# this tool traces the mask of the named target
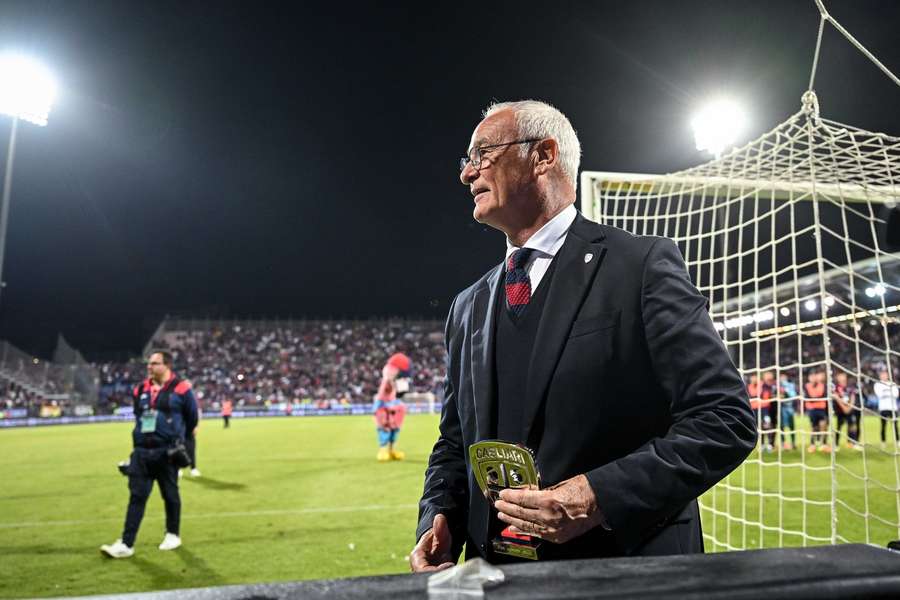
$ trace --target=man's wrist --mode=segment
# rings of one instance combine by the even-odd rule
[[[595,491],[586,475],[582,475],[582,483],[585,489],[585,494],[589,497],[588,508],[588,514],[592,521],[607,531],[611,531],[612,529],[600,505]]]

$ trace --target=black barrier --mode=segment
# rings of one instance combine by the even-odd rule
[[[900,598],[900,553],[859,544],[837,546],[761,550],[700,555],[589,560],[503,565],[506,582],[485,591],[485,599],[556,600],[592,598],[713,599],[732,600],[757,599],[822,600],[842,598]],[[131,600],[277,600],[341,598],[373,600],[425,599],[428,574],[416,574],[222,587],[122,595]]]

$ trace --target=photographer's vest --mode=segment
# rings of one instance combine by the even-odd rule
[[[183,383],[177,376],[172,376],[160,389],[154,397],[152,390],[152,385],[149,379],[135,387],[133,395],[133,405],[136,418],[136,427],[139,423],[141,429],[140,434],[135,436],[135,445],[146,447],[156,447],[162,445],[169,438],[178,438],[177,433],[173,437],[171,427],[164,429],[160,427],[163,421],[168,425],[172,424],[171,409],[171,394],[178,391],[179,386]],[[146,432],[148,422],[144,420],[144,412],[148,409],[156,412],[156,416],[152,432]],[[143,401],[147,402],[146,407]]]

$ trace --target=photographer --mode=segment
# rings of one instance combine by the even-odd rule
[[[159,550],[172,550],[182,545],[179,535],[181,506],[178,488],[178,469],[191,463],[185,448],[185,435],[197,426],[198,418],[197,404],[189,382],[178,378],[172,371],[173,356],[168,352],[159,351],[151,354],[148,363],[148,379],[134,388],[134,406],[135,426],[132,434],[134,447],[128,466],[123,470],[128,476],[130,496],[122,538],[111,545],[101,545],[101,551],[112,558],[127,558],[134,554],[133,546],[154,481],[158,482],[165,505],[166,517],[166,533]]]

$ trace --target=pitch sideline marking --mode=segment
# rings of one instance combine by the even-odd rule
[[[392,505],[383,505],[351,506],[345,507],[322,507],[314,508],[224,512],[216,513],[194,514],[183,514],[182,519],[187,520],[263,516],[273,516],[332,513],[363,512],[389,510],[404,510],[418,508],[416,504]],[[71,526],[113,521],[122,521],[121,517],[78,520],[45,521],[14,523],[0,523],[0,529],[8,529],[50,526]],[[144,517],[144,520],[162,520],[165,516],[159,515],[152,515]]]

